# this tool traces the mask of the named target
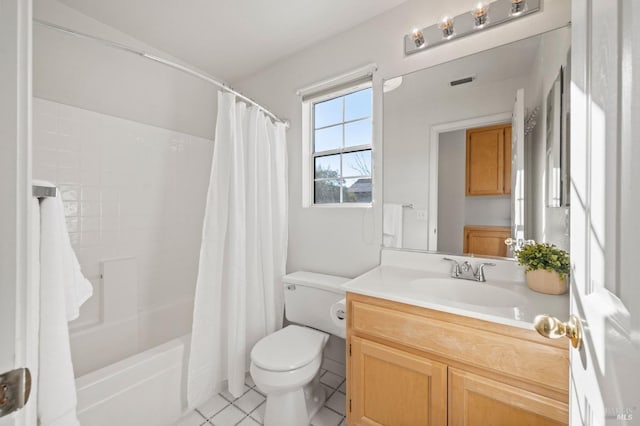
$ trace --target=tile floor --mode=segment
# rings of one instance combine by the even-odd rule
[[[247,374],[244,393],[241,397],[235,398],[227,391],[218,394],[206,403],[184,416],[177,422],[175,426],[249,426],[262,425],[265,406],[265,397],[256,387],[251,377]],[[344,375],[322,369],[320,379],[327,392],[327,400],[325,404],[312,420],[312,426],[346,426],[345,413],[345,380]]]

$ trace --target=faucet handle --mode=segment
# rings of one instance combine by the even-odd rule
[[[468,261],[465,260],[461,265],[461,269],[463,272],[467,272],[471,271],[473,274],[473,268],[472,264]]]
[[[496,266],[496,263],[486,262],[484,263],[480,263],[477,268],[477,271],[475,275],[477,280],[480,282],[486,282],[486,276],[485,278],[484,268],[487,266]]]
[[[456,260],[446,257],[444,257],[443,260],[451,262],[453,267],[452,271],[452,275],[453,277],[457,277],[461,274],[460,265]]]

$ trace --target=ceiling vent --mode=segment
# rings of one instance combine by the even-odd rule
[[[473,82],[475,79],[475,77],[471,76],[470,77],[466,77],[461,79],[455,80],[450,82],[449,85],[452,87],[456,86]]]

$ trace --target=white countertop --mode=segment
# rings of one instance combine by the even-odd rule
[[[431,256],[428,261],[415,264],[404,262],[396,262],[396,257],[401,256],[396,253],[386,257],[383,251],[382,264],[343,285],[345,291],[450,313],[526,329],[533,329],[533,320],[537,314],[547,314],[565,320],[569,314],[569,295],[547,295],[535,292],[529,289],[524,282],[505,279],[505,274],[499,272],[501,267],[509,272],[506,276],[513,275],[513,264],[501,264],[508,261],[492,261],[499,264],[495,267],[495,278],[491,279],[494,268],[487,268],[487,282],[483,283],[450,278],[448,263],[442,261],[443,255],[422,253],[426,256]],[[506,297],[494,306],[484,306],[480,304],[467,303],[429,295],[425,288],[430,281],[415,281],[429,278],[446,280],[451,279],[451,284],[455,286],[460,280],[462,285],[483,286],[492,287]],[[483,259],[464,258],[456,257],[458,259],[466,259],[474,263]],[[419,259],[415,253],[410,253],[414,258]]]

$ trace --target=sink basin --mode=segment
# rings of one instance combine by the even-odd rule
[[[450,278],[425,278],[412,281],[409,283],[410,287],[419,294],[430,298],[478,306],[491,307],[501,307],[508,308],[522,306],[527,303],[525,297],[513,291],[490,284]]]

